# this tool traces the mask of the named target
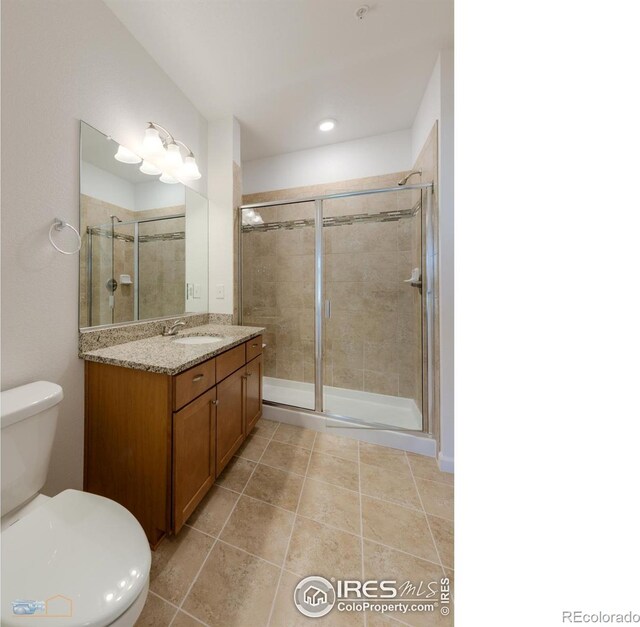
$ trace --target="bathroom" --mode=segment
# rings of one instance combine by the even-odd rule
[[[324,2],[133,2],[129,0],[2,0],[2,490],[2,625],[35,624],[44,616],[56,625],[311,625],[320,610],[302,594],[301,580],[313,576],[337,594],[330,581],[396,578],[433,584],[445,609],[434,619],[416,611],[409,624],[453,625],[453,79],[453,3],[448,1]],[[406,624],[398,610],[374,616],[360,608],[343,611],[329,606],[331,624]],[[336,47],[325,46],[329,28]],[[420,59],[400,72],[405,59]]]

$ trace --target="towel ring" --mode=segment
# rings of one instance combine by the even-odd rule
[[[72,255],[77,253],[80,251],[82,244],[81,236],[76,228],[70,224],[58,218],[56,218],[51,226],[49,230],[49,239],[53,247],[59,252],[66,255]],[[66,227],[70,228],[76,235],[78,239],[78,246],[76,250],[70,251],[66,251],[58,247],[54,242],[52,236],[53,230],[62,231]]]

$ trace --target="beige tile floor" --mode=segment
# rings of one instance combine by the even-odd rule
[[[335,610],[322,619],[305,618],[293,605],[293,590],[300,579],[310,575],[375,579],[392,576],[401,580],[438,580],[443,574],[453,579],[453,476],[440,472],[434,459],[262,419],[177,537],[167,538],[153,555],[149,596],[137,626],[178,627],[217,626],[232,627],[288,627],[298,625],[365,625],[372,626],[423,625],[453,625],[452,615],[444,618],[439,614],[387,616],[339,613]]]

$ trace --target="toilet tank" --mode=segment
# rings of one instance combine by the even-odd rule
[[[38,494],[46,481],[52,446],[56,428],[59,404],[63,397],[63,391],[59,385],[43,380],[0,392],[1,460],[1,516],[7,514],[25,503]]]

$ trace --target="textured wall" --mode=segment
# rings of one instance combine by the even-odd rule
[[[58,3],[47,0],[2,0],[2,390],[43,378],[60,384],[65,389],[46,489],[49,495],[69,487],[82,488],[83,450],[83,362],[77,358],[78,334],[78,255],[64,256],[53,250],[47,238],[49,227],[56,215],[78,225],[79,201],[79,135],[81,118],[120,142],[134,147],[139,142],[147,121],[153,119],[166,126],[195,151],[202,172],[207,170],[207,144],[206,121],[103,3],[98,0],[67,0]],[[206,176],[193,186],[206,194]],[[60,243],[70,243],[63,234]]]

